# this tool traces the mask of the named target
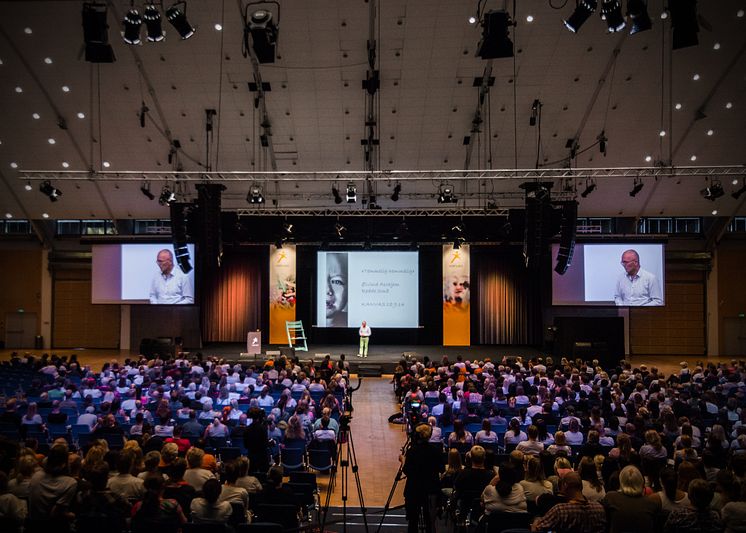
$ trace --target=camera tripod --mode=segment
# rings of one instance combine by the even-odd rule
[[[322,513],[321,530],[323,531],[327,521],[329,507],[332,493],[336,484],[337,467],[341,467],[340,475],[341,483],[341,494],[343,514],[343,532],[347,532],[347,505],[349,485],[348,480],[349,469],[351,469],[355,480],[365,531],[368,532],[367,511],[365,506],[352,434],[349,425],[350,417],[344,414],[339,421],[340,426],[336,450],[336,455],[333,459],[333,464],[330,471],[330,477]]]

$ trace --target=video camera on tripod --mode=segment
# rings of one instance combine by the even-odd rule
[[[415,393],[410,393],[403,404],[404,414],[407,426],[407,432],[411,434],[417,426],[417,425],[426,421],[426,417],[422,412],[422,403],[417,394]]]

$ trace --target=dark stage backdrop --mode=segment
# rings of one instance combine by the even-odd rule
[[[476,329],[476,339],[478,344],[515,345],[536,345],[541,343],[542,335],[542,306],[541,301],[544,273],[527,270],[524,265],[521,248],[510,246],[502,247],[472,247],[472,276],[476,281],[472,295],[472,302],[476,301],[476,317],[472,322],[472,330]]]
[[[245,342],[247,331],[261,329],[267,305],[265,285],[268,256],[267,247],[253,247],[248,250],[227,250],[223,257],[221,268],[215,271],[211,278],[203,280],[202,329],[205,342]]]

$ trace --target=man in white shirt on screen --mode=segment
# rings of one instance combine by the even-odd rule
[[[194,294],[191,279],[179,269],[174,269],[174,258],[172,252],[166,248],[158,252],[157,258],[157,262],[160,272],[154,276],[151,285],[149,296],[150,304],[190,304],[194,303]]]
[[[364,320],[359,330],[360,342],[360,346],[358,356],[361,357],[367,358],[368,350],[369,339],[371,334],[371,329]]]
[[[663,299],[660,284],[655,275],[641,268],[639,254],[631,248],[622,254],[621,263],[626,272],[620,276],[617,282],[614,300],[617,306],[658,306],[663,305]]]

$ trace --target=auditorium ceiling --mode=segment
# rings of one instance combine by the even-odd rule
[[[275,62],[254,65],[242,52],[245,2],[230,0],[188,0],[186,14],[197,33],[184,41],[164,18],[164,41],[146,42],[133,47],[122,42],[122,20],[132,4],[129,0],[107,1],[110,42],[117,61],[96,64],[85,61],[80,1],[0,1],[0,213],[19,218],[168,218],[168,209],[157,202],[164,183],[186,200],[195,197],[193,184],[201,171],[224,184],[223,209],[331,209],[359,211],[372,193],[383,211],[395,208],[512,208],[522,206],[524,173],[473,172],[464,180],[458,170],[638,168],[642,170],[603,172],[591,180],[548,174],[554,199],[578,198],[580,216],[721,216],[746,215],[746,193],[736,199],[730,194],[743,186],[744,173],[730,169],[665,171],[656,178],[644,168],[742,166],[746,161],[746,0],[699,1],[699,45],[671,51],[671,17],[662,20],[664,0],[648,0],[652,29],[629,36],[629,25],[621,32],[609,33],[597,10],[576,34],[562,25],[576,7],[573,0],[486,1],[486,10],[507,8],[517,24],[510,31],[515,57],[486,60],[476,57],[482,27],[467,20],[479,9],[475,0],[384,0],[375,2],[372,26],[370,4],[362,0],[282,0]],[[362,86],[369,70],[369,35],[375,38],[375,70],[379,71],[380,87],[372,97]],[[344,198],[348,181],[356,185],[358,202],[334,204],[333,184]],[[38,189],[44,175],[63,194],[54,203]],[[700,190],[720,182],[723,196],[709,201]],[[441,188],[452,187],[456,203],[438,204]],[[265,204],[249,204],[246,197],[253,185],[262,193]],[[248,14],[264,6],[278,16],[274,2],[249,5]],[[483,84],[481,106],[479,82],[490,67],[494,83]],[[411,171],[400,175],[375,172],[371,181],[363,180],[367,171]],[[643,186],[635,196],[629,195],[639,174]],[[94,172],[77,178],[69,182],[68,171]],[[147,180],[155,201],[139,192]],[[263,96],[252,85],[259,79],[266,85]],[[289,173],[278,176],[251,173],[273,170]],[[397,203],[390,198],[398,183],[401,187]],[[580,193],[595,182],[595,190],[583,198]],[[179,184],[172,181],[176,172],[185,172]],[[157,4],[162,14],[172,3]]]

